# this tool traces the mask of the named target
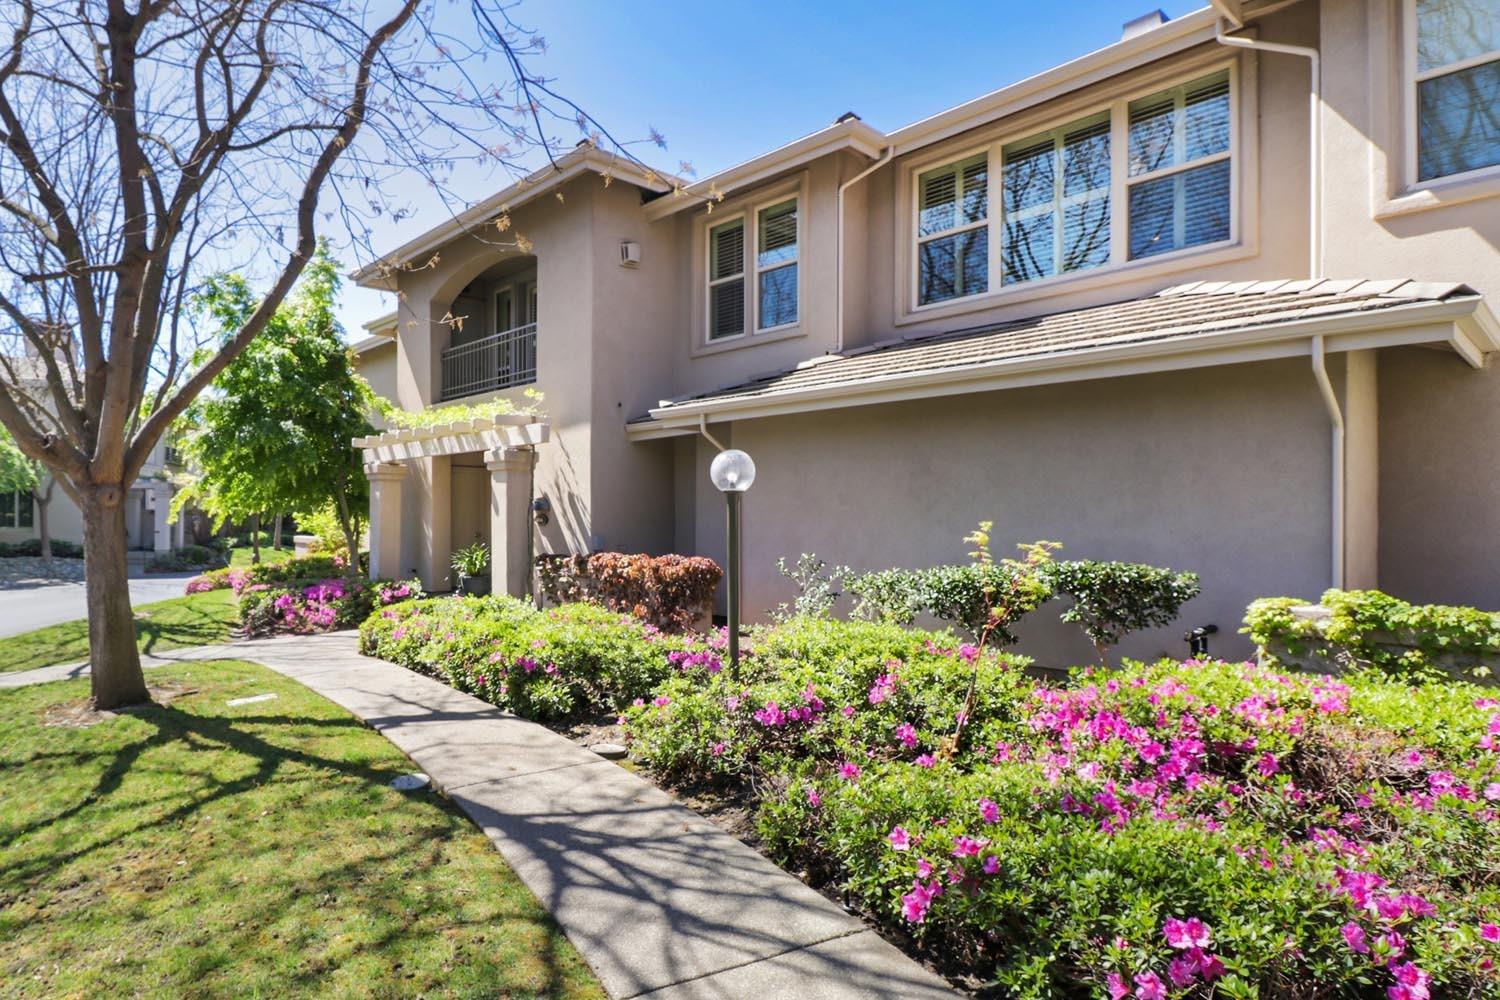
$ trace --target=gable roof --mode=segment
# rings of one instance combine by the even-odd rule
[[[393,281],[383,264],[408,261],[427,255],[451,240],[487,223],[502,212],[511,211],[585,173],[605,174],[653,192],[664,192],[679,184],[680,179],[665,173],[659,173],[625,158],[601,151],[592,142],[584,141],[554,162],[513,183],[409,241],[394,251],[356,270],[350,277],[359,286],[395,290]]]
[[[663,402],[629,427],[633,437],[662,436],[694,429],[701,419],[734,419],[1179,368],[1189,368],[1307,354],[1310,337],[1324,336],[1329,351],[1445,341],[1475,368],[1483,364],[1484,354],[1500,348],[1500,326],[1478,294],[1463,284],[1341,279],[1316,281],[1196,282],[1169,288],[1149,297],[950,332],[914,334],[811,359],[793,368],[700,394]]]

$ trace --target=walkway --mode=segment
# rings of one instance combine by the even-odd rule
[[[306,637],[280,637],[173,651],[150,658],[150,665],[218,658],[249,659],[294,679],[347,709],[402,749],[479,826],[558,921],[614,998],[650,997],[654,1000],[737,1000],[744,997],[825,1000],[954,998],[948,987],[842,909],[643,779],[552,732],[433,680],[358,653],[352,632]],[[0,675],[0,688],[82,674],[84,667],[55,667]]]

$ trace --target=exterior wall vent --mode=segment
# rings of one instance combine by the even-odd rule
[[[620,267],[635,268],[639,266],[641,258],[640,246],[638,242],[626,240],[620,243]]]
[[[1149,12],[1124,23],[1121,37],[1122,41],[1131,39],[1147,32],[1166,23],[1169,19],[1160,8]]]

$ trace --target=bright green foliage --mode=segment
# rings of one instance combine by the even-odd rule
[[[35,488],[39,480],[39,464],[22,453],[10,433],[0,426],[0,490],[30,490]]]
[[[674,669],[669,654],[689,648],[689,641],[668,635],[628,615],[581,602],[540,611],[528,603],[499,595],[479,598],[439,598],[402,603],[375,613],[361,627],[361,651],[434,676],[520,715],[541,720],[569,719],[615,711],[648,693]]]
[[[1046,571],[1052,590],[1059,595],[1071,598],[1072,603],[1059,617],[1064,621],[1077,623],[1093,644],[1102,664],[1107,662],[1107,650],[1130,632],[1167,624],[1176,618],[1181,606],[1201,592],[1197,575],[1137,563],[1084,561],[1065,561],[1053,564]]]
[[[488,569],[490,564],[490,551],[487,543],[480,541],[454,551],[451,560],[452,567],[461,577],[478,577]]]
[[[89,693],[86,680],[0,691],[0,771],[15,788],[0,809],[0,992],[7,997],[140,997],[504,997],[513,1000],[601,1000],[605,993],[556,923],[475,826],[441,794],[396,792],[388,783],[413,765],[386,739],[302,685],[252,663],[215,662],[149,670],[148,681],[178,693],[83,728],[48,723],[75,710]],[[225,703],[261,693],[276,699],[238,706]]]
[[[1280,650],[1295,658],[1311,657],[1328,664],[1351,668],[1370,667],[1392,676],[1410,679],[1441,678],[1462,674],[1479,680],[1492,680],[1500,663],[1500,612],[1488,612],[1469,607],[1436,605],[1413,605],[1381,592],[1328,590],[1320,602],[1331,614],[1324,620],[1297,617],[1291,610],[1310,602],[1288,597],[1259,599],[1249,606],[1242,631],[1274,656]]]
[[[211,391],[195,402],[185,419],[184,449],[196,475],[174,499],[174,508],[192,501],[221,522],[269,512],[315,509],[333,502],[347,544],[357,547],[354,519],[368,504],[368,486],[351,440],[373,432],[367,418],[376,401],[367,383],[356,373],[335,314],[340,279],[337,263],[321,245],[291,297],[260,336],[218,376]],[[244,279],[231,275],[215,279],[197,301],[198,313],[229,336],[238,330],[256,302]]]
[[[389,424],[397,428],[418,429],[471,420],[484,420],[503,415],[518,414],[539,414],[544,395],[538,390],[529,387],[523,393],[527,399],[526,404],[519,404],[505,397],[497,397],[477,403],[452,403],[417,411],[403,410],[383,398],[377,403],[380,413]]]

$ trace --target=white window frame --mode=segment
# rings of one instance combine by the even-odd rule
[[[1500,163],[1424,180],[1420,180],[1419,147],[1419,85],[1427,80],[1500,60],[1500,49],[1424,71],[1418,71],[1418,25],[1416,0],[1400,0],[1402,21],[1403,77],[1404,187],[1411,192],[1484,178],[1500,178]]]
[[[754,238],[749,230],[751,224],[748,211],[741,211],[725,217],[710,216],[705,228],[704,277],[704,312],[703,343],[708,346],[716,346],[745,339],[753,328],[750,315],[751,307],[745,306],[745,325],[740,333],[716,338],[712,336],[712,291],[715,286],[736,280],[744,283],[746,299],[752,294],[749,250]],[[731,224],[737,221],[741,222],[743,232],[741,269],[737,274],[717,279],[712,278],[713,244],[713,231]]]
[[[804,223],[803,203],[798,193],[793,192],[783,196],[757,203],[748,214],[755,224],[747,244],[750,267],[746,273],[753,275],[753,287],[748,290],[754,297],[749,309],[752,321],[748,328],[753,335],[782,332],[798,327],[801,323],[803,286],[801,270]],[[797,234],[795,259],[761,267],[759,263],[760,249],[760,216],[763,211],[784,205],[789,202],[794,206]],[[789,267],[797,268],[797,291],[796,314],[790,322],[765,327],[761,326],[761,306],[760,279],[762,274]]]
[[[982,144],[944,152],[911,163],[904,172],[904,247],[897,265],[906,272],[899,276],[898,324],[916,322],[936,313],[972,311],[1001,299],[1050,293],[1058,286],[1094,281],[1107,282],[1127,271],[1179,269],[1184,258],[1200,258],[1242,248],[1245,240],[1245,213],[1247,157],[1254,154],[1243,147],[1241,121],[1256,119],[1244,102],[1251,100],[1238,57],[1228,56],[1196,64],[1104,100],[1083,103],[1040,120],[1034,118],[993,135]],[[1060,129],[1104,112],[1110,113],[1110,206],[1111,252],[1108,264],[1019,282],[1003,283],[1004,212],[997,178],[1003,178],[1003,147]],[[919,175],[982,153],[988,155],[990,198],[985,225],[990,226],[988,291],[919,305],[918,214],[920,202]],[[1229,151],[1140,175],[1128,176],[1128,109],[1131,102],[1226,71],[1229,77]],[[1230,161],[1230,231],[1227,239],[1134,259],[1129,256],[1128,188],[1133,184],[1208,165],[1226,158]]]
[[[1032,148],[1040,147],[1045,141],[1050,147],[1054,162],[1053,194],[1050,200],[1010,214],[1010,218],[1023,219],[1048,216],[1053,220],[1052,240],[1054,265],[1060,267],[1063,259],[1066,239],[1065,226],[1067,208],[1087,201],[1102,189],[1110,198],[1110,214],[1111,260],[1114,253],[1114,177],[1115,167],[1113,122],[1110,118],[1110,184],[1105,188],[1095,188],[1075,195],[1066,195],[1064,174],[1061,168],[1060,155],[1066,135],[1082,126],[1082,122],[1098,116],[1097,112],[1091,115],[1077,116],[1059,125],[1004,144],[1001,149],[1000,206],[1004,215],[1004,169],[1007,164],[1004,155],[1004,147],[1025,143]],[[1009,287],[1070,275],[1085,273],[1107,267],[1107,263],[1093,267],[1068,271],[1059,270],[1054,274],[1010,282]],[[998,249],[998,273],[1003,285],[1005,272],[1004,218],[1000,230],[1001,245]]]
[[[994,194],[996,190],[996,174],[997,157],[993,149],[987,146],[972,149],[955,156],[946,157],[936,163],[929,163],[911,175],[913,195],[911,221],[913,238],[912,251],[912,303],[918,303],[920,296],[920,257],[922,244],[956,236],[985,228],[989,237],[988,254],[985,291],[958,295],[922,305],[921,308],[931,308],[965,300],[984,294],[997,286],[997,273],[994,249]],[[960,222],[951,228],[926,234],[920,233],[921,187],[921,175],[945,168],[951,168],[982,155],[986,156],[986,214],[983,220],[967,223]],[[962,212],[962,192],[956,187],[955,218],[961,220]]]

